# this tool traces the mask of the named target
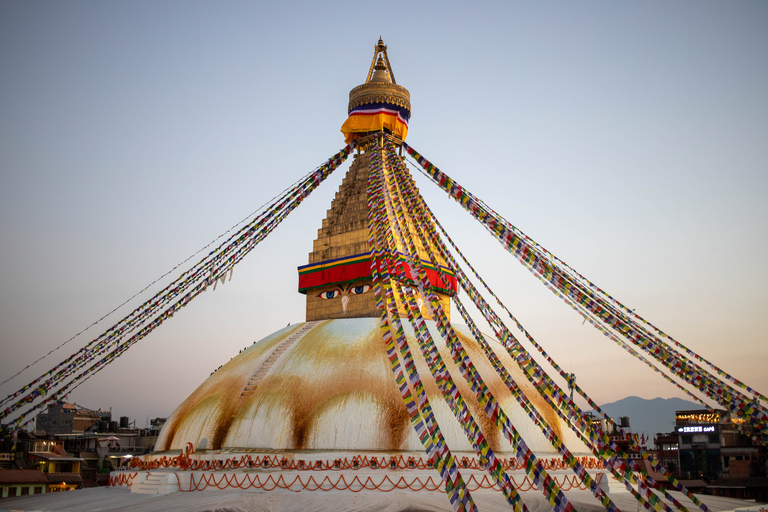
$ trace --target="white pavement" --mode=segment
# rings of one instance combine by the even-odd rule
[[[374,492],[355,493],[344,491],[289,492],[285,491],[255,492],[241,492],[210,490],[191,492],[178,492],[166,495],[151,495],[132,493],[128,489],[114,488],[97,488],[4,499],[0,502],[0,512],[23,511],[77,512],[81,511],[184,512],[290,512],[294,511],[339,512],[371,511],[380,512],[435,512],[439,511],[452,512],[452,508],[445,494],[437,492]],[[472,495],[480,512],[507,512],[512,510],[498,491],[474,491]],[[744,509],[759,510],[761,506],[749,501],[711,496],[701,496],[712,512],[720,512]],[[565,493],[579,512],[599,512],[604,509],[588,491],[570,491]],[[529,491],[521,494],[530,512],[547,512],[552,509],[539,492]],[[626,492],[613,492],[609,495],[623,512],[637,512],[637,502]],[[673,494],[693,512],[699,509],[677,493]]]

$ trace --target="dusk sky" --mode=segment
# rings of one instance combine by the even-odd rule
[[[761,392],[768,392],[768,69],[768,3],[760,1],[532,2],[37,2],[5,0],[0,9],[0,382],[62,343],[180,263],[342,148],[349,90],[364,82],[379,35],[384,39],[397,82],[411,92],[410,145],[536,241],[673,337]],[[148,418],[168,416],[210,373],[253,342],[291,323],[304,321],[304,296],[297,293],[297,266],[305,265],[318,229],[347,168],[347,162],[236,268],[231,282],[206,293],[69,396],[69,401],[131,417],[142,428]],[[468,256],[525,326],[599,404],[627,397],[684,396],[593,328],[543,286],[455,203],[417,174],[422,193]],[[146,293],[1,388],[3,398],[74,352],[152,295]]]

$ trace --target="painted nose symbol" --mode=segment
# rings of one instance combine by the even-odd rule
[[[342,297],[341,301],[343,309],[343,313],[346,313],[347,305],[349,301],[349,297],[345,295],[345,296]]]

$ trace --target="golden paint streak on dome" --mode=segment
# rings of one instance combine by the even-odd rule
[[[202,439],[208,439],[208,449],[229,448],[336,450],[354,451],[369,450],[418,450],[420,446],[394,380],[376,319],[359,318],[322,322],[292,344],[277,360],[251,396],[241,399],[240,394],[249,378],[265,361],[275,346],[299,328],[285,329],[257,343],[222,367],[177,408],[162,431],[157,450],[182,448],[190,441],[196,448]],[[530,448],[536,453],[554,453],[545,437],[521,409],[465,327],[456,326],[457,333],[483,381],[498,401]],[[410,328],[405,326],[415,363],[443,434],[451,450],[472,451],[460,424],[449,409],[428,369]],[[431,334],[455,382],[490,445],[496,452],[509,453],[513,448],[484,412],[454,363],[433,322],[428,322]],[[576,454],[587,451],[530,384],[512,359],[497,341],[488,338],[492,347],[525,394],[551,427]]]
[[[374,401],[383,412],[385,425],[371,425],[371,427],[389,432],[386,449],[397,450],[402,443],[408,420],[407,411],[391,382],[386,354],[381,348],[381,341],[376,330],[356,332],[353,339],[339,337],[338,330],[326,324],[319,326],[311,331],[295,344],[288,358],[277,363],[273,372],[264,379],[259,387],[259,394],[252,399],[256,402],[241,410],[234,422],[247,421],[247,417],[264,407],[274,406],[273,399],[284,404],[288,411],[292,445],[287,448],[304,449],[308,447],[307,441],[316,427],[319,418],[332,408],[348,400]]]
[[[245,385],[251,373],[250,366],[256,366],[259,358],[266,358],[268,352],[284,339],[300,328],[300,323],[290,329],[286,329],[276,332],[238,356],[236,361],[231,361],[226,365],[227,371],[222,372],[218,370],[194,391],[173,413],[164,427],[157,446],[164,450],[170,450],[180,425],[201,402],[213,395],[218,395],[226,403],[234,402]],[[230,369],[233,362],[238,365],[250,365],[246,370],[234,373]],[[210,448],[221,448],[211,443]],[[232,390],[237,390],[236,395]]]

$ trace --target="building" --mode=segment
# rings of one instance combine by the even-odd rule
[[[46,411],[36,416],[36,429],[44,431],[48,435],[82,433],[92,429],[106,431],[111,421],[111,412],[92,410],[73,404],[61,402],[56,402],[49,405]]]
[[[642,445],[639,435],[631,431],[630,418],[626,416],[617,418],[617,421],[609,422],[606,418],[597,416],[592,410],[587,413],[587,420],[590,424],[599,428],[604,434],[608,436],[610,442],[615,444],[629,459],[633,459],[639,462],[643,459],[641,453],[633,448],[633,444]]]
[[[32,434],[22,431],[17,434],[9,453],[5,453],[3,459],[3,465],[0,469],[0,482],[3,497],[10,497],[78,489],[82,486],[83,480],[80,473],[83,459],[67,453],[64,449],[62,441],[38,438]]]
[[[715,495],[746,499],[753,499],[759,502],[768,502],[768,457],[766,446],[768,439],[760,438],[760,433],[744,427],[743,421],[735,421],[731,417],[731,421],[723,425],[721,431],[722,442],[721,447],[722,471],[720,477],[709,484],[708,491]]]
[[[139,430],[140,433],[139,446],[147,453],[154,450],[155,445],[159,437],[160,432],[167,419],[168,418],[155,418],[150,420],[150,425],[148,429]]]
[[[119,429],[119,432],[89,432],[78,434],[59,434],[54,437],[62,443],[67,452],[77,454],[84,461],[83,468],[89,474],[105,472],[119,467],[128,458],[149,452],[151,450],[141,442],[144,431],[135,429]]]
[[[46,475],[39,469],[4,469],[0,471],[0,498],[5,498],[38,494],[42,494],[48,492],[49,481]]]
[[[671,433],[657,433],[654,438],[654,446],[653,455],[664,467],[666,471],[677,478],[680,478],[679,465],[680,465],[679,456],[679,439],[677,434],[673,432]]]
[[[674,458],[671,453],[675,451],[673,436],[677,437],[679,477],[684,481],[700,479],[702,490],[709,494],[744,499],[752,499],[762,502],[768,501],[768,479],[766,473],[768,466],[768,457],[766,453],[766,440],[760,438],[759,434],[744,426],[744,422],[727,411],[714,409],[676,411],[675,432],[667,435],[657,435],[657,448],[661,447],[660,453],[669,452],[668,463],[670,468]]]
[[[676,411],[675,431],[678,437],[680,473],[682,479],[704,479],[710,481],[720,477],[723,467],[720,449],[721,445],[721,432],[723,427],[728,424],[729,414],[723,410],[715,410],[704,409],[696,410]]]
[[[127,464],[132,457],[150,452],[153,447],[164,418],[153,420],[152,427],[145,429],[130,428],[129,417],[121,417],[119,424],[111,420],[111,412],[95,411],[72,404],[59,402],[50,407],[38,422],[38,429],[33,433],[22,431],[16,432],[4,431],[0,439],[0,471],[13,470],[36,470],[44,476],[46,485],[42,492],[52,492],[107,485],[109,472]],[[34,473],[18,473],[15,478],[17,490],[9,490],[10,496],[21,495],[26,485],[34,493],[40,479],[33,479],[28,484],[17,480],[22,477],[27,478]],[[61,433],[47,433],[46,428]],[[12,477],[12,473],[3,473],[5,477]],[[98,431],[101,426],[105,431]]]
[[[80,474],[80,466],[84,459],[69,454],[64,450],[63,441],[38,439],[28,441],[25,445],[24,459],[30,468],[37,468],[45,474],[48,480],[48,492],[55,492],[78,489],[82,487],[83,480]]]
[[[722,440],[721,452],[723,463],[723,478],[741,478],[765,476],[767,459],[765,445],[754,438],[757,434],[750,429],[744,429],[743,423],[734,421],[724,426],[721,434]]]

